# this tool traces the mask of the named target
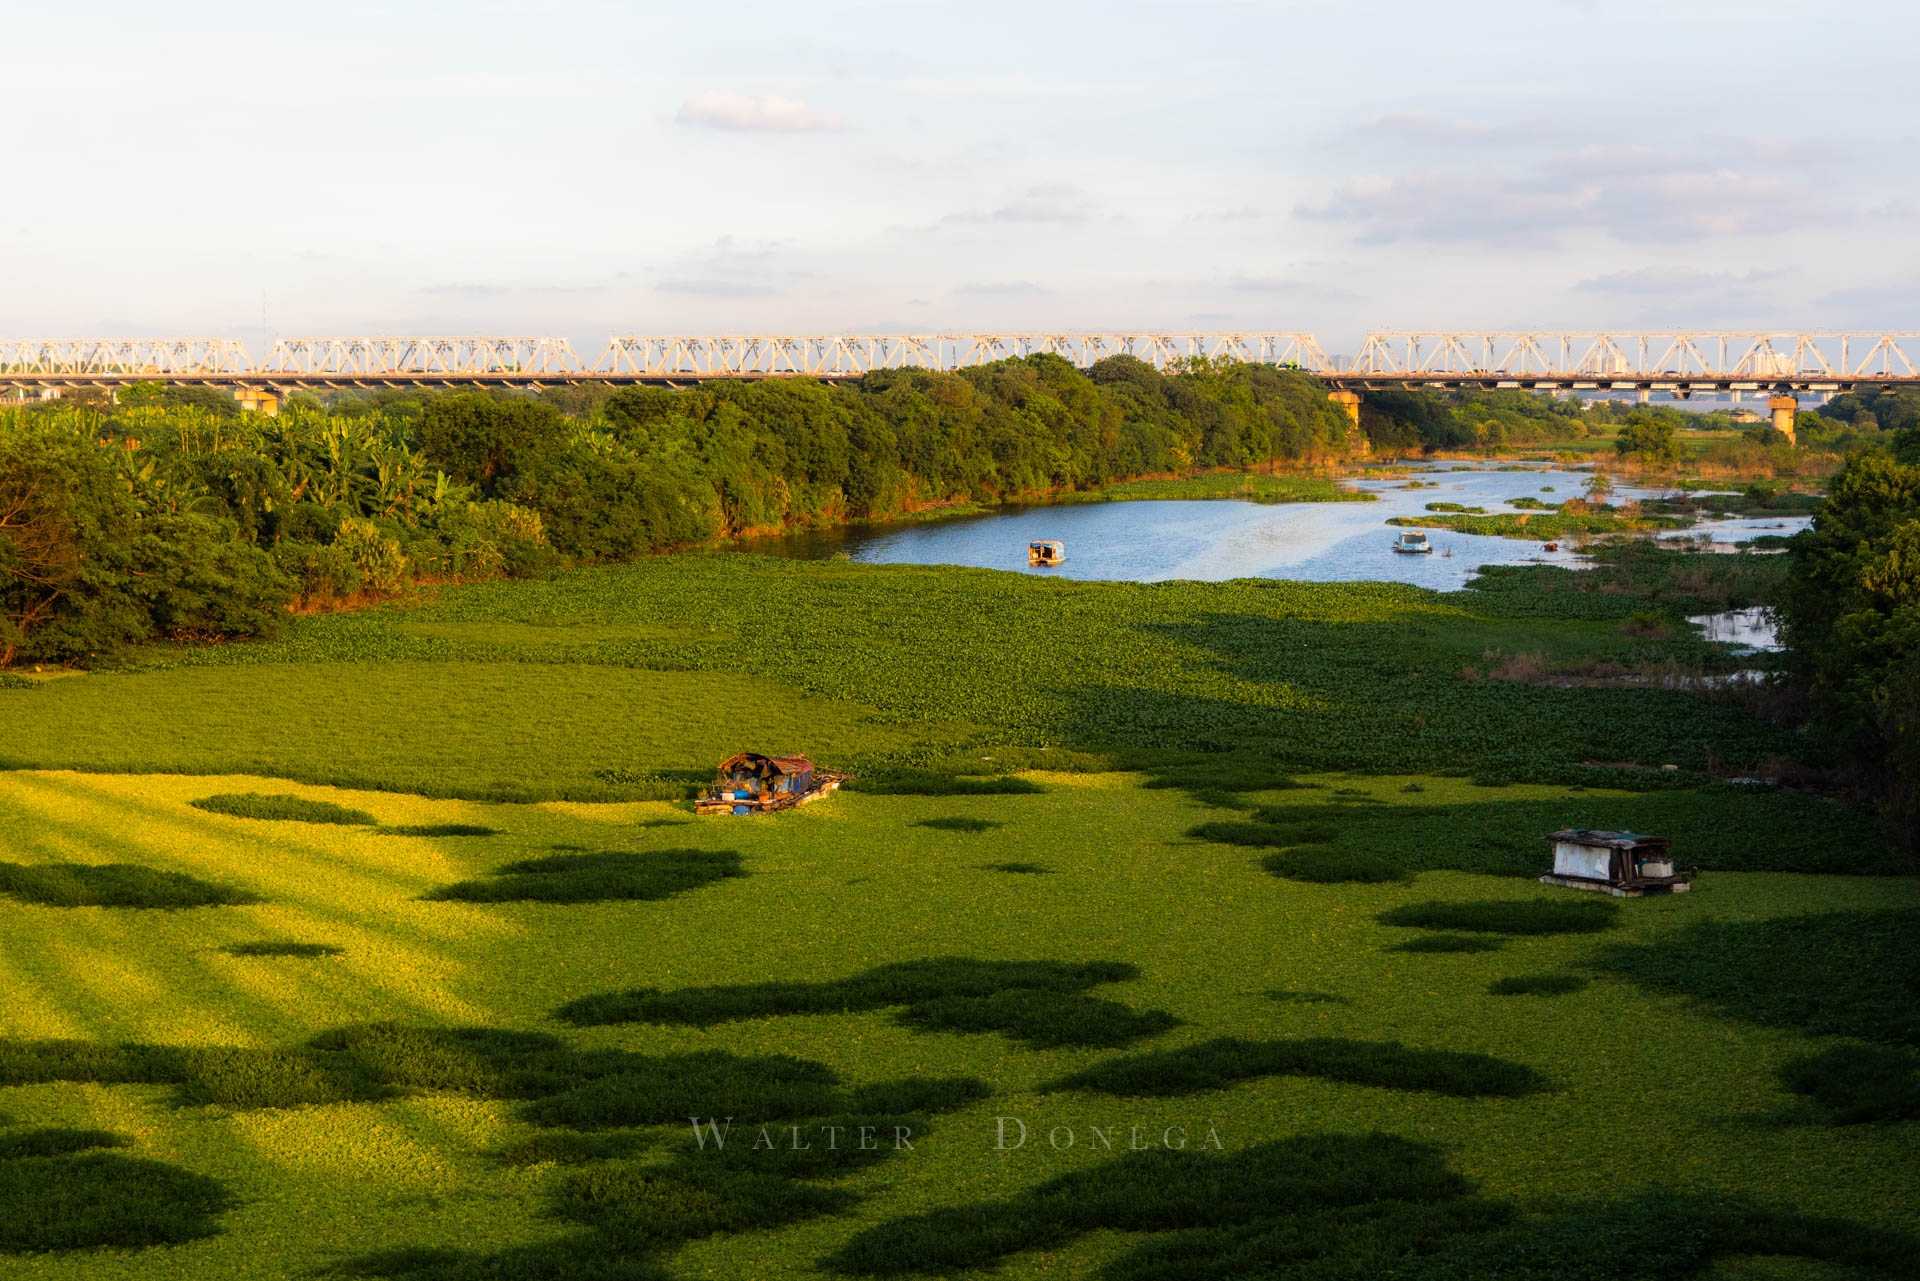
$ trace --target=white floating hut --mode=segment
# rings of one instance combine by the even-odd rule
[[[1678,872],[1674,865],[1668,838],[1623,831],[1602,831],[1586,829],[1566,829],[1552,833],[1553,871],[1541,877],[1542,883],[1602,892],[1621,897],[1683,892],[1691,888],[1694,872]]]

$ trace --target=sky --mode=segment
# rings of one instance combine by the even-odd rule
[[[1126,327],[1311,330],[1336,354],[1373,329],[1521,327],[1920,328],[1920,82],[1911,73],[1920,17],[1892,0],[1835,6],[1787,0],[1536,0],[1520,3],[1293,0],[619,3],[507,0],[333,0],[317,5],[1,0],[0,337],[227,335],[260,349],[276,335],[555,334],[592,358],[610,334],[875,333]]]

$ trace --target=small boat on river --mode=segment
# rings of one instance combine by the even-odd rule
[[[1063,541],[1057,540],[1036,540],[1029,543],[1028,552],[1028,565],[1038,567],[1050,567],[1062,564],[1066,558]]]
[[[1414,530],[1407,530],[1400,533],[1391,546],[1396,553],[1415,554],[1429,554],[1435,549],[1425,532]]]

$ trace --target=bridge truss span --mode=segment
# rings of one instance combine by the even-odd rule
[[[345,336],[341,337],[300,337],[277,340],[256,373],[308,378],[354,377],[378,380],[397,377],[523,376],[546,375],[564,379],[578,373],[582,364],[568,339],[548,336]]]
[[[966,332],[876,335],[825,335],[618,336],[610,340],[594,371],[607,375],[647,378],[670,378],[806,376],[849,379],[888,367],[952,371],[1041,353],[1057,355],[1084,369],[1111,355],[1131,355],[1162,369],[1199,357],[1222,358],[1323,369],[1330,363],[1314,336],[1303,332],[1255,331],[1116,331]]]
[[[252,369],[254,361],[244,345],[235,339],[203,338],[142,338],[0,339],[0,373],[74,379],[215,375],[244,373]]]
[[[1625,380],[1646,384],[1662,380],[1721,384],[1787,382],[1905,380],[1920,377],[1920,331],[1761,331],[1757,330],[1563,331],[1377,331],[1367,335],[1352,369],[1335,373],[1431,380],[1451,375],[1531,381]]]

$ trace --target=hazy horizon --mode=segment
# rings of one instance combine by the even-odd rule
[[[1920,256],[1894,239],[1917,201],[1901,158],[1915,142],[1900,41],[1861,44],[1809,3],[1554,3],[1385,11],[1325,3],[1065,4],[739,4],[689,15],[603,4],[343,4],[291,15],[215,0],[188,12],[103,0],[94,7],[12,14],[0,98],[16,128],[10,203],[0,218],[0,337],[220,333],[262,347],[273,334],[541,333],[567,336],[589,360],[609,333],[882,331],[1131,327],[1311,329],[1329,352],[1349,352],[1368,328],[1644,325],[1830,327],[1908,326]]]

